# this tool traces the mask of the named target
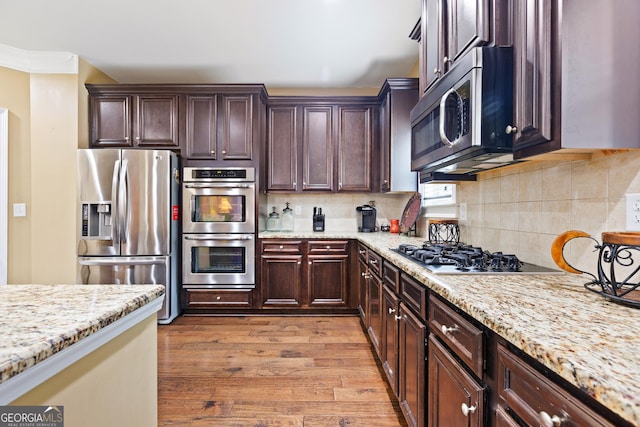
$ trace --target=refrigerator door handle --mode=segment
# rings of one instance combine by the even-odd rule
[[[128,160],[124,159],[122,162],[122,166],[120,170],[119,187],[119,202],[118,206],[119,210],[119,216],[118,220],[120,224],[120,243],[126,243],[127,239],[128,227],[127,228],[129,204],[128,199],[129,196],[128,191]]]
[[[88,259],[79,259],[79,264],[85,266],[106,266],[129,265],[149,265],[162,264],[165,262],[163,258],[159,257],[154,258],[125,260],[120,258]]]
[[[121,163],[120,160],[115,160],[114,167],[112,179],[112,195],[111,193],[112,207],[111,218],[112,224],[111,239],[114,246],[119,245],[120,241],[119,224],[118,218],[119,214],[118,208],[119,204],[119,179]]]

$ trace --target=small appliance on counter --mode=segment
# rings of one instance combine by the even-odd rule
[[[358,232],[373,232],[378,231],[376,224],[376,210],[374,206],[368,205],[363,205],[355,208],[358,213]]]
[[[314,207],[313,216],[313,231],[316,232],[324,232],[325,230],[325,216],[322,212],[322,208]]]

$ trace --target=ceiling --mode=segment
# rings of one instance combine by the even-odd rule
[[[386,77],[405,77],[410,75],[418,60],[418,45],[408,37],[420,15],[420,0],[112,0],[99,3],[85,0],[0,1],[0,44],[30,51],[72,52],[121,83],[263,83],[269,88],[379,88]]]

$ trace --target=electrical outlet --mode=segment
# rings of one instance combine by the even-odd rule
[[[631,193],[626,195],[626,231],[640,231],[640,193]]]
[[[301,206],[299,205],[295,205],[294,208],[294,214],[297,215],[301,215]]]
[[[26,215],[26,204],[24,203],[14,203],[13,206],[13,216],[16,217],[25,217]]]
[[[467,219],[467,208],[466,203],[460,203],[459,206],[458,211],[459,209],[459,220],[462,221],[466,221]]]

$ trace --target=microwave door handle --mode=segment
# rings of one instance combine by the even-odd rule
[[[446,134],[445,129],[445,120],[446,114],[445,116],[446,101],[449,95],[455,92],[455,89],[452,88],[443,95],[440,102],[440,107],[439,128],[439,132],[442,143],[451,148],[455,144],[450,140],[449,140]]]
[[[112,175],[111,201],[112,199],[111,214],[112,227],[111,230],[111,239],[114,246],[119,244],[120,237],[119,232],[119,223],[118,219],[119,211],[119,202],[118,198],[119,194],[119,184],[120,170],[121,164],[120,160],[116,160],[114,164],[113,177]]]

